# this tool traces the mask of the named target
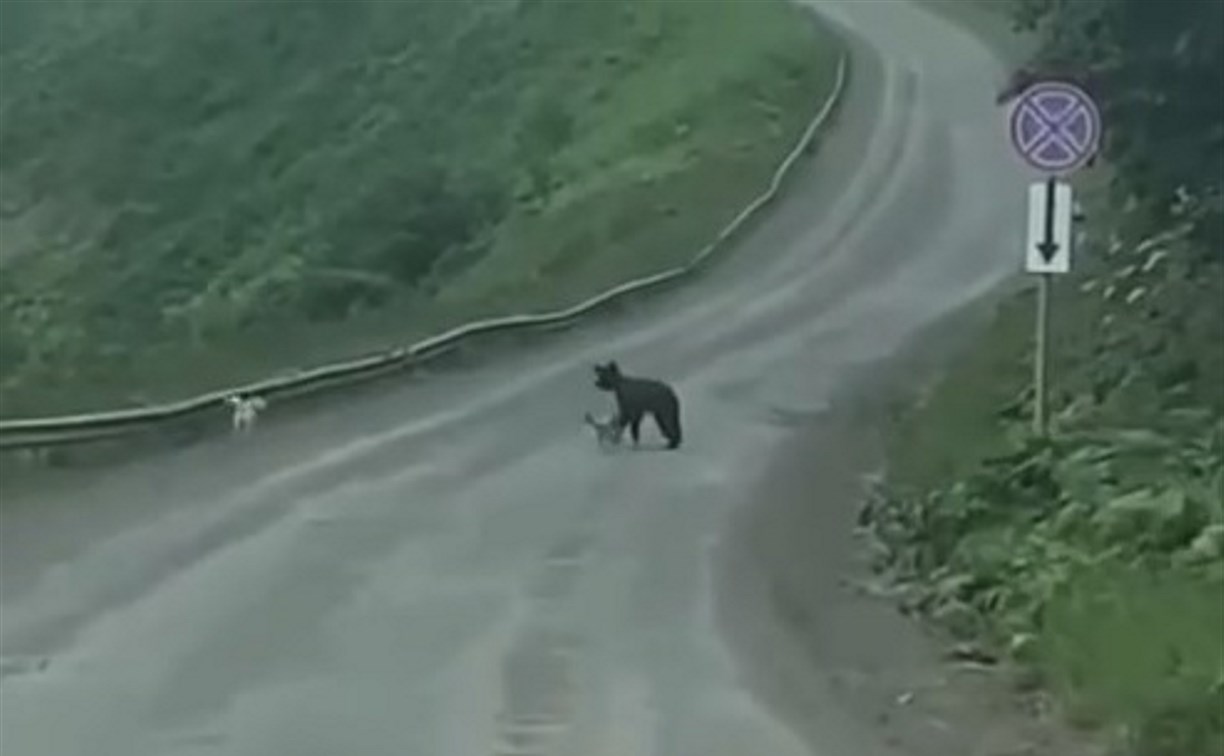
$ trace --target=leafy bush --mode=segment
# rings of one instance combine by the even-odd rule
[[[1224,276],[1218,263],[1202,262],[1190,224],[1126,244],[1117,237],[1089,245],[1087,259],[1058,303],[1064,325],[1053,342],[1057,394],[1053,436],[1033,439],[1024,416],[1030,395],[1014,396],[1002,409],[956,420],[967,432],[964,441],[935,431],[948,409],[960,407],[946,398],[1013,381],[996,373],[972,372],[1003,364],[1018,370],[1025,346],[1013,321],[1032,317],[1028,308],[1004,307],[985,350],[998,353],[988,359],[969,359],[937,388],[930,403],[907,420],[907,446],[894,449],[894,465],[922,483],[914,486],[895,473],[864,510],[885,566],[911,587],[912,603],[960,637],[976,637],[1007,650],[1056,690],[1078,720],[1116,725],[1124,748],[1136,756],[1178,756],[1219,752],[1224,743],[1219,691],[1224,679],[1224,409],[1220,390],[1224,315]],[[940,457],[969,457],[973,463],[951,468]],[[1127,304],[1124,298],[1143,287],[1148,294]],[[975,458],[981,447],[998,450]]]

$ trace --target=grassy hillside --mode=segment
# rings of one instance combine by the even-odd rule
[[[205,2],[45,0],[0,3],[0,396],[5,416],[106,407],[178,395],[404,341],[471,316],[569,303],[617,279],[673,265],[708,240],[761,185],[831,87],[838,47],[804,13],[780,1],[634,2],[431,2],[224,0]]]
[[[1009,654],[1027,670],[1022,682],[1052,692],[1069,718],[1101,729],[1120,754],[1139,756],[1203,756],[1224,751],[1224,262],[1219,253],[1219,130],[1224,119],[1195,93],[1216,89],[1223,74],[1221,37],[1188,31],[1222,27],[1195,14],[1221,13],[1219,3],[1173,3],[1156,27],[1141,1],[1096,5],[1085,18],[1062,14],[1084,12],[1088,5],[1058,9],[1042,0],[1027,0],[1012,6],[1041,18],[1039,62],[1101,56],[1076,65],[1111,120],[1106,166],[1080,183],[1089,211],[1073,274],[1056,278],[1052,302],[1051,361],[1053,433],[1045,440],[1030,432],[1033,289],[1003,303],[987,333],[940,380],[894,432],[887,487],[865,512],[880,543],[883,566],[910,588],[908,601],[954,633]],[[1096,49],[1066,43],[1095,18]],[[1183,88],[1215,71],[1216,86]],[[1163,122],[1165,111],[1184,114]]]

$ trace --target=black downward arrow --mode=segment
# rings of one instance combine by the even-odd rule
[[[1045,263],[1049,264],[1059,250],[1059,245],[1055,239],[1054,228],[1054,220],[1056,205],[1056,180],[1052,177],[1047,180],[1044,225],[1044,238],[1037,244],[1037,248]]]

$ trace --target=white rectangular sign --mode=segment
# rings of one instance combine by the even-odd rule
[[[1064,274],[1070,271],[1072,235],[1073,199],[1071,185],[1059,182],[1053,184],[1054,190],[1053,197],[1049,196],[1049,184],[1044,182],[1030,184],[1028,195],[1028,222],[1025,253],[1025,271],[1031,273],[1051,273]]]

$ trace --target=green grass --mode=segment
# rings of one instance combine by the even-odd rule
[[[1219,583],[1210,583],[1194,573],[1154,573],[1113,565],[1083,572],[1048,607],[1037,662],[1051,688],[1058,692],[1076,718],[1086,722],[1122,723],[1124,740],[1141,753],[1171,754],[1218,753],[1224,750],[1224,734],[1217,728],[1224,700],[1224,634],[1224,604]],[[1201,724],[1215,716],[1215,729]]]
[[[102,408],[174,397],[407,342],[470,318],[569,304],[623,279],[667,268],[687,259],[756,194],[832,87],[840,44],[805,12],[780,1],[563,3],[244,3],[82,3],[65,0],[35,12],[5,3],[0,53],[0,397],[4,416]]]
[[[893,429],[888,440],[890,451],[890,476],[896,484],[919,489],[932,488],[957,479],[974,470],[985,460],[1008,449],[1010,440],[1003,436],[999,410],[1021,394],[1032,378],[1024,369],[1024,346],[1033,334],[1032,324],[1026,315],[1032,311],[1032,295],[1017,297],[1002,303],[987,336],[980,343],[958,355],[951,368],[923,398],[921,404],[911,407]]]

